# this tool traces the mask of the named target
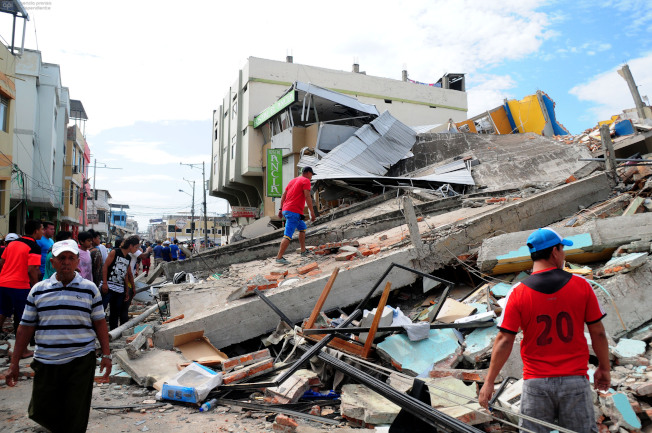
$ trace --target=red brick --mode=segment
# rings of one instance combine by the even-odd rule
[[[323,272],[319,270],[314,270],[312,271],[311,271],[306,275],[311,276],[317,276],[321,274]]]
[[[279,413],[275,419],[275,423],[280,424],[278,425],[283,425],[291,427],[298,427],[298,423],[292,418],[286,415],[280,414]]]
[[[372,254],[378,254],[380,252],[380,248],[378,247],[371,249]]]
[[[225,375],[223,379],[223,384],[235,383],[244,379],[250,377],[259,373],[273,368],[274,365],[272,357],[267,360],[261,361],[237,371],[232,372]]]
[[[372,250],[368,249],[361,249],[360,251],[363,256],[369,256],[373,254]]]
[[[321,416],[321,408],[319,405],[315,405],[311,407],[309,414],[312,415],[317,416]]]
[[[126,343],[128,344],[134,341],[137,336],[138,335],[131,335],[126,338]]]
[[[271,271],[270,274],[273,275],[279,275],[284,276],[288,275],[288,270],[283,270],[285,271]]]
[[[417,222],[420,222],[424,220],[424,218],[420,216],[421,217],[417,217]]]
[[[317,250],[313,252],[317,255],[325,255],[326,253],[326,251],[322,250]]]
[[[278,424],[274,423],[273,425],[272,423],[272,429],[274,432],[283,433],[294,433],[297,431],[296,428]]]
[[[305,274],[309,272],[318,268],[318,266],[317,262],[313,262],[311,263],[306,265],[299,268],[298,269],[298,273],[301,274]]]
[[[149,337],[147,339],[147,345],[149,349],[154,348],[153,338]]]

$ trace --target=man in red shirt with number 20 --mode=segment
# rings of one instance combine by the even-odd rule
[[[521,413],[578,432],[597,432],[590,387],[587,375],[589,352],[584,332],[584,323],[588,325],[593,348],[600,364],[594,374],[595,389],[606,390],[610,387],[610,368],[607,337],[601,319],[606,315],[599,303],[590,284],[583,278],[564,271],[565,254],[562,248],[573,245],[572,241],[563,238],[552,229],[542,228],[528,236],[527,243],[534,264],[531,276],[512,287],[508,295],[506,307],[498,323],[499,332],[495,342],[488,374],[479,396],[480,405],[488,409],[488,402],[494,392],[494,381],[510,354],[516,334],[520,328],[523,332],[521,351],[524,366],[523,373],[524,382],[521,400]],[[550,429],[534,422],[521,418],[519,427],[537,432],[548,432]]]

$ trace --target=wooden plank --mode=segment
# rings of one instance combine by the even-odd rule
[[[322,308],[331,290],[340,269],[338,266],[333,271],[316,304],[312,311],[310,316],[307,322],[305,323],[304,328],[309,329],[313,327],[317,317],[322,310]]]
[[[355,356],[360,357],[367,359],[373,355],[374,351],[369,351],[368,355],[369,356],[365,358],[363,355],[363,345],[358,344],[335,337],[329,342],[328,346],[344,352]],[[322,334],[308,335],[301,335],[305,338],[317,342],[324,338],[326,335]]]
[[[623,216],[636,214],[638,209],[640,208],[644,201],[644,197],[635,197],[630,203],[623,213]]]
[[[378,305],[376,311],[370,330],[366,339],[363,351],[363,358],[368,358],[374,338],[382,316],[389,294],[391,287],[391,282],[387,282]]]

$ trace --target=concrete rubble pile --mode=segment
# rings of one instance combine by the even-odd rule
[[[510,430],[500,419],[516,422],[523,374],[519,339],[495,386],[505,383],[493,406],[510,411],[488,413],[477,404],[478,392],[486,376],[499,318],[510,287],[527,276],[532,264],[524,246],[527,235],[536,227],[550,226],[575,243],[567,252],[567,270],[590,279],[608,316],[603,320],[610,336],[612,361],[612,386],[608,393],[595,394],[596,419],[602,431],[652,429],[652,351],[647,345],[652,339],[652,298],[644,290],[652,281],[652,204],[652,178],[647,166],[619,166],[615,181],[591,164],[576,162],[587,154],[565,148],[565,158],[555,160],[555,174],[499,189],[501,172],[483,149],[464,138],[460,153],[460,137],[419,136],[423,152],[433,143],[452,140],[457,153],[479,159],[486,167],[476,170],[483,187],[457,195],[437,196],[428,191],[411,189],[397,198],[394,192],[331,211],[330,218],[322,218],[306,232],[310,257],[289,254],[290,266],[276,266],[273,258],[278,246],[279,231],[223,247],[221,254],[206,254],[182,264],[174,263],[161,270],[167,277],[181,270],[199,276],[196,282],[161,286],[158,293],[169,307],[169,315],[182,318],[153,329],[154,348],[141,348],[137,357],[125,349],[118,352],[118,361],[138,384],[156,389],[160,398],[174,402],[179,398],[165,392],[166,382],[196,361],[220,375],[220,384],[207,395],[223,406],[244,405],[254,412],[279,413],[273,428],[278,431],[295,431],[299,423],[324,426],[345,423],[357,427],[372,428],[403,421],[399,413],[406,411],[408,419],[421,418],[432,426],[449,427],[459,421],[475,431]],[[425,170],[417,162],[403,161],[391,170]],[[514,137],[507,138],[503,154],[518,153]],[[418,381],[426,390],[427,398],[415,392]],[[525,178],[526,166],[512,176]],[[438,163],[448,164],[445,150]],[[531,160],[539,163],[540,155],[532,153]],[[204,348],[193,353],[187,345]],[[590,374],[597,360],[591,356]]]
[[[619,166],[615,180],[595,165],[577,161],[587,156],[589,150],[540,137],[492,136],[487,138],[464,134],[419,134],[412,159],[403,160],[389,170],[397,175],[429,170],[456,157],[477,159],[480,164],[470,168],[477,187],[450,195],[412,188],[382,193],[322,216],[307,230],[308,258],[297,253],[286,254],[292,265],[280,266],[274,260],[281,233],[266,226],[259,236],[225,246],[186,261],[164,264],[157,272],[170,282],[177,272],[186,272],[184,284],[156,284],[156,299],[166,302],[143,322],[119,335],[111,342],[121,374],[111,374],[111,384],[135,382],[166,404],[215,407],[240,407],[273,421],[272,430],[293,432],[303,423],[324,429],[343,424],[382,431],[389,425],[404,426],[416,423],[457,431],[497,431],[513,429],[500,420],[517,421],[522,375],[520,336],[495,386],[505,383],[494,403],[495,411],[491,414],[477,405],[478,392],[485,379],[500,316],[510,287],[527,276],[532,264],[524,241],[534,228],[550,226],[575,243],[566,249],[567,270],[588,278],[607,314],[603,322],[611,338],[612,380],[610,392],[595,394],[596,419],[601,432],[652,430],[652,314],[652,297],[647,289],[652,283],[652,177],[646,166]],[[185,387],[184,373],[201,370],[205,378]],[[204,393],[200,392],[204,383],[214,384]],[[589,370],[595,369],[596,358],[591,356]]]

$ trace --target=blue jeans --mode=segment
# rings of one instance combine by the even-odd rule
[[[521,413],[547,422],[553,423],[576,432],[585,433],[598,433],[592,400],[592,395],[588,379],[583,376],[566,376],[560,377],[529,379],[524,381],[521,399]],[[548,433],[551,429],[524,419],[520,419],[519,426],[537,432]]]
[[[295,230],[305,231],[307,227],[305,223],[301,218],[300,214],[289,211],[283,211],[282,213],[286,220],[286,223],[284,233],[284,237],[291,240]]]

